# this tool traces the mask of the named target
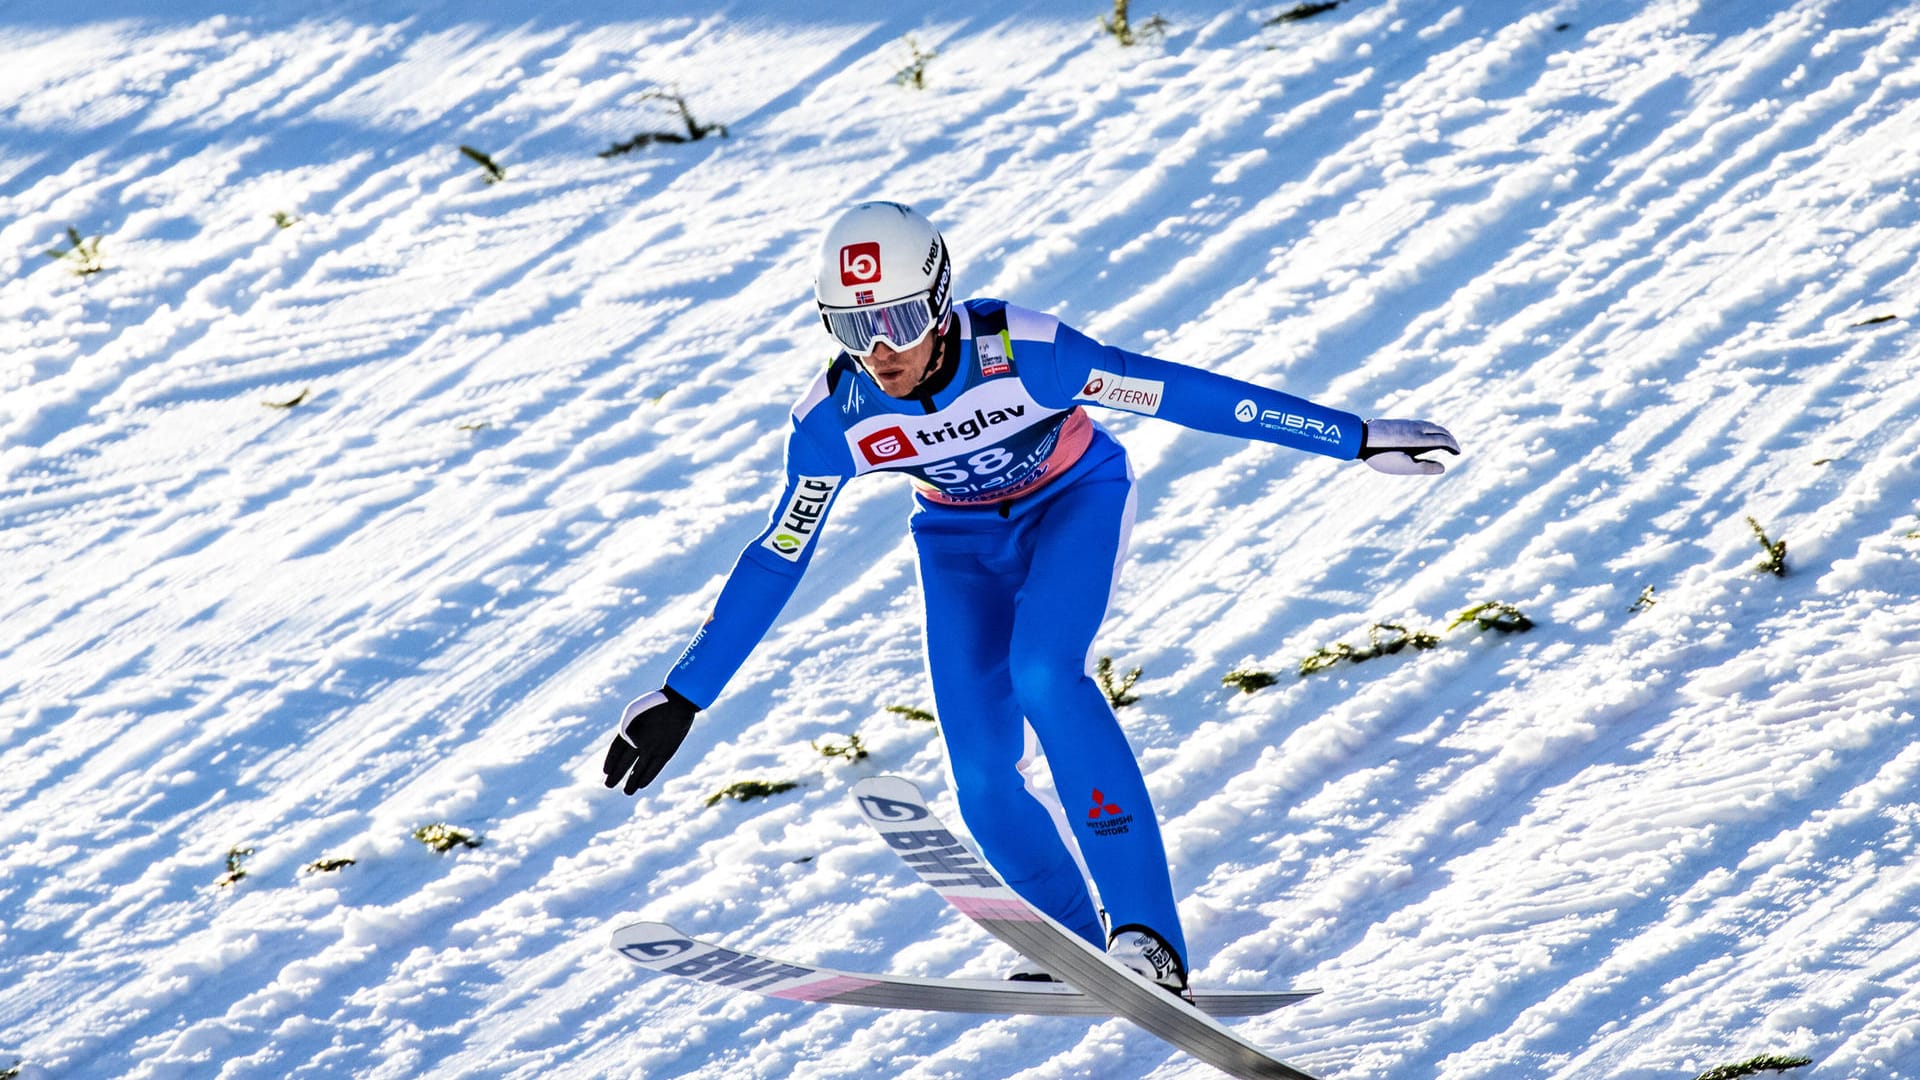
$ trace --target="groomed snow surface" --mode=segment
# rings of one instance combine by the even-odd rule
[[[995,978],[1016,958],[944,908],[857,820],[847,786],[876,772],[907,775],[952,808],[934,728],[886,707],[927,707],[904,483],[852,484],[787,615],[656,785],[634,800],[601,787],[598,760],[623,702],[659,683],[776,492],[787,407],[831,353],[810,305],[811,257],[822,225],[852,200],[895,197],[933,216],[954,248],[960,292],[1045,308],[1107,342],[1225,371],[1364,414],[1440,420],[1468,451],[1442,478],[1414,479],[1108,412],[1141,477],[1134,554],[1096,653],[1143,673],[1121,718],[1149,771],[1202,984],[1323,987],[1322,996],[1235,1029],[1326,1078],[1679,1078],[1766,1053],[1813,1058],[1794,1078],[1920,1078],[1920,274],[1920,4],[1861,0],[1352,0],[1310,19],[1269,22],[1294,5],[1134,4],[1164,35],[1126,49],[1099,28],[1105,0],[916,5],[430,0],[403,17],[367,0],[140,3],[10,4],[0,33],[0,1064],[28,1077],[1198,1077],[1217,1075],[1126,1023],[894,1014],[777,1004],[641,972],[606,946],[613,926],[651,918],[727,944],[859,970]],[[1443,626],[1485,600],[1524,612],[1532,631],[1446,630],[1437,646],[1296,675],[1314,650]],[[686,126],[661,91],[727,132],[600,157],[613,143]],[[72,228],[99,241],[99,273],[42,255]],[[441,821],[481,841],[439,855],[409,834]],[[750,803],[706,797],[743,779],[801,785]],[[1251,694],[1220,681],[1241,667],[1278,676]],[[1787,551],[1775,577],[1749,518]],[[924,90],[894,81],[922,53]],[[823,756],[858,733],[867,758]],[[505,170],[492,185],[464,143]]]

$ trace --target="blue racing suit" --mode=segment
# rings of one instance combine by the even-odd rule
[[[1259,439],[1348,460],[1359,456],[1363,427],[1359,417],[1229,377],[1100,344],[1050,316],[993,300],[975,299],[956,306],[945,347],[947,379],[936,388],[902,400],[890,397],[843,352],[795,404],[786,453],[786,482],[768,525],[742,552],[713,610],[665,682],[702,708],[711,703],[771,625],[801,578],[839,486],[870,472],[905,472],[917,494],[909,525],[916,545],[924,604],[926,659],[961,815],[989,862],[1030,902],[1103,948],[1102,905],[1111,926],[1144,925],[1161,935],[1187,961],[1158,824],[1138,764],[1089,665],[1093,639],[1104,618],[1134,515],[1134,484],[1125,451],[1083,408],[1088,404],[1159,417],[1191,428]],[[1044,804],[1028,786],[1025,769],[1035,741],[1047,758],[1060,803]],[[1100,899],[1097,905],[1064,836],[1071,835]]]

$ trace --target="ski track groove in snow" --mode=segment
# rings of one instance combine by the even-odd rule
[[[927,705],[905,495],[883,480],[850,485],[794,602],[658,785],[632,802],[599,786],[600,745],[622,702],[651,687],[698,625],[779,478],[787,408],[827,356],[806,292],[819,227],[844,202],[899,197],[943,224],[964,292],[1045,307],[1096,336],[1354,409],[1448,423],[1468,452],[1444,478],[1420,482],[1111,413],[1141,479],[1133,556],[1097,653],[1144,672],[1123,718],[1156,792],[1200,979],[1222,985],[1312,984],[1320,998],[1235,1027],[1322,1076],[1668,1078],[1765,1053],[1807,1053],[1806,1078],[1920,1078],[1920,808],[1920,364],[1915,331],[1920,5],[1808,0],[1776,5],[1380,1],[1269,27],[1270,8],[1171,9],[1165,41],[1121,51],[1081,5],[988,3],[927,18],[828,2],[806,23],[782,7],[426,5],[399,22],[356,0],[225,13],[193,0],[162,15],[106,0],[0,28],[0,566],[0,1030],[26,1076],[1198,1077],[1210,1073],[1124,1023],[820,1011],[644,977],[605,948],[612,924],[655,917],[716,940],[849,968],[992,978],[1018,963],[915,886],[844,804],[859,775],[897,771],[948,797],[935,733],[884,708]],[[1539,624],[1522,636],[1452,630],[1437,647],[1295,677],[1301,657],[1385,621],[1432,629],[1479,600],[1513,602]],[[663,88],[730,137],[600,159],[609,143],[675,125]],[[101,236],[107,271],[79,280],[39,255],[70,226]],[[440,819],[481,832],[481,848],[436,856],[407,834]],[[786,796],[705,808],[707,795],[740,778],[800,780]],[[1748,516],[1787,544],[1788,577],[1763,576]],[[933,51],[924,92],[893,85],[911,36]],[[809,745],[858,731],[872,756],[845,765]],[[1237,665],[1275,671],[1276,685],[1245,696],[1219,683]],[[508,178],[487,186],[460,143],[492,153]],[[242,881],[216,889],[229,850],[249,847]]]

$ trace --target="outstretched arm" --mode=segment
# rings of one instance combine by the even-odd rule
[[[672,669],[663,686],[628,703],[614,734],[603,765],[606,787],[622,786],[630,796],[652,781],[682,743],[698,711],[713,702],[773,624],[809,565],[817,536],[844,476],[835,464],[817,454],[797,426],[788,444],[786,484],[765,529],[743,550],[720,593],[712,613]]]
[[[1055,360],[1063,398],[1158,417],[1194,429],[1260,440],[1347,460],[1361,459],[1380,471],[1404,475],[1426,475],[1444,471],[1442,463],[1418,456],[1437,449],[1460,454],[1458,444],[1444,428],[1426,421],[1369,420],[1289,394],[1210,371],[1104,345],[1062,323],[1055,334]]]

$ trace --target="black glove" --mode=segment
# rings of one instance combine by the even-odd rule
[[[699,707],[669,687],[664,686],[659,690],[642,696],[627,705],[608,750],[603,768],[607,788],[619,786],[624,778],[624,793],[631,795],[652,782],[681,744],[690,729]]]
[[[1444,427],[1427,421],[1412,420],[1374,419],[1363,423],[1363,444],[1357,456],[1377,471],[1396,475],[1434,475],[1444,472],[1444,465],[1438,461],[1420,458],[1421,453],[1444,450],[1457,455],[1461,453],[1458,443]]]

